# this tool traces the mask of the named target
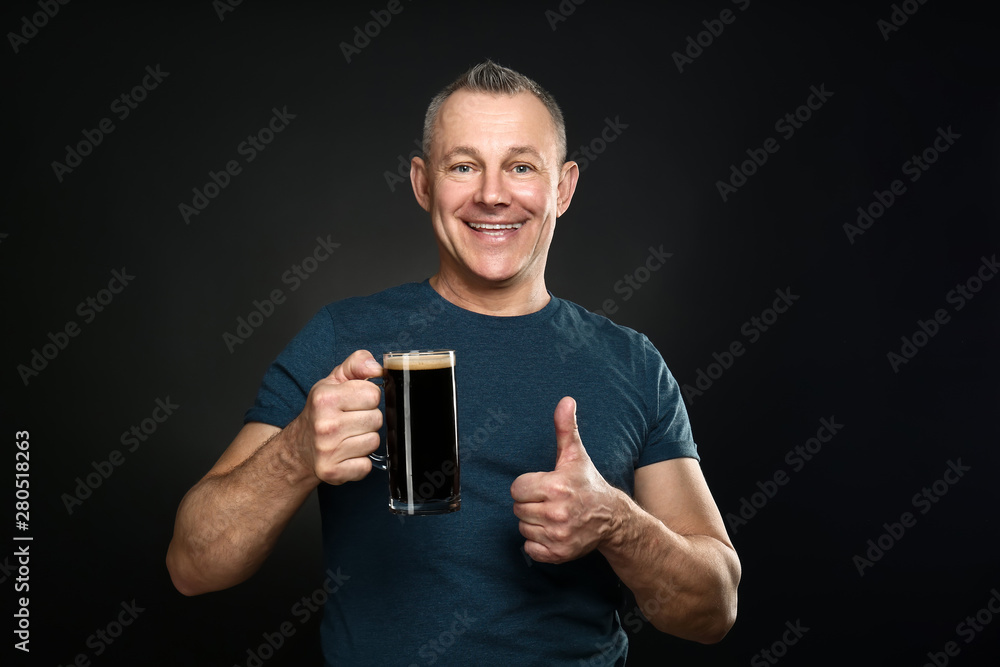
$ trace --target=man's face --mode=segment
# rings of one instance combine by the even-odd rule
[[[506,97],[458,90],[441,107],[427,162],[415,157],[410,175],[419,204],[430,213],[441,255],[440,277],[454,287],[477,290],[537,283],[544,287],[544,268],[557,217],[567,209],[579,174],[575,163],[558,164],[559,150],[554,122],[542,102],[528,92]]]

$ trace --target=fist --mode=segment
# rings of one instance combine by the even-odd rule
[[[526,539],[524,546],[525,553],[537,562],[561,563],[580,558],[599,546],[613,528],[617,497],[614,490],[599,473],[584,448],[576,422],[576,404],[574,398],[564,397],[554,412],[557,457],[554,471],[528,473],[517,477],[511,487],[514,514],[519,518],[519,531]]]
[[[309,392],[304,409],[293,423],[301,457],[321,481],[336,485],[363,479],[373,469],[368,455],[379,449],[379,431],[382,424],[382,414],[379,408],[382,390],[367,379],[382,376],[382,368],[368,351],[358,350],[351,355],[325,378],[316,383]]]

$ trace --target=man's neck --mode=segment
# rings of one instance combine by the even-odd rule
[[[468,284],[447,276],[440,272],[429,279],[430,285],[442,298],[459,307],[476,313],[494,316],[518,316],[537,312],[546,306],[551,299],[542,279],[518,285],[482,287]]]

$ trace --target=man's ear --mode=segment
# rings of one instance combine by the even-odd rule
[[[567,161],[563,166],[561,171],[560,178],[557,188],[558,195],[557,210],[557,217],[562,216],[568,208],[574,195],[579,176],[579,169],[577,163],[573,161]]]
[[[424,210],[429,212],[431,199],[429,190],[430,188],[430,176],[427,163],[420,157],[413,157],[411,161],[410,178],[412,187],[416,200]]]

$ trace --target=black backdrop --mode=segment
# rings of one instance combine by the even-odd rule
[[[743,561],[739,621],[724,642],[709,648],[658,634],[630,610],[631,664],[994,664],[1000,632],[997,556],[998,331],[997,212],[998,105],[995,36],[985,9],[941,2],[867,3],[865,7],[753,0],[635,5],[620,2],[460,3],[169,3],[120,5],[18,1],[5,6],[5,188],[0,236],[4,305],[5,528],[0,561],[10,644],[21,597],[29,596],[30,654],[12,650],[16,664],[181,665],[316,664],[318,616],[295,604],[323,583],[317,512],[312,502],[299,513],[261,573],[232,590],[187,600],[172,589],[163,562],[177,503],[235,435],[267,363],[323,303],[431,275],[437,259],[426,215],[394,174],[420,135],[423,111],[433,92],[486,56],[530,75],[552,91],[566,112],[571,155],[587,160],[572,207],[559,223],[547,273],[550,290],[649,335],[684,386],[704,469]],[[30,522],[24,531],[15,524],[17,431],[29,433]],[[250,315],[257,307],[278,288],[284,299],[267,317]],[[283,127],[256,150],[241,143],[267,126]],[[672,254],[656,272],[643,268],[652,248]],[[338,245],[323,262],[308,261],[320,239]],[[282,626],[294,632],[274,651],[265,644]],[[19,575],[17,551],[27,545],[31,561]],[[184,216],[180,204],[205,208]]]

